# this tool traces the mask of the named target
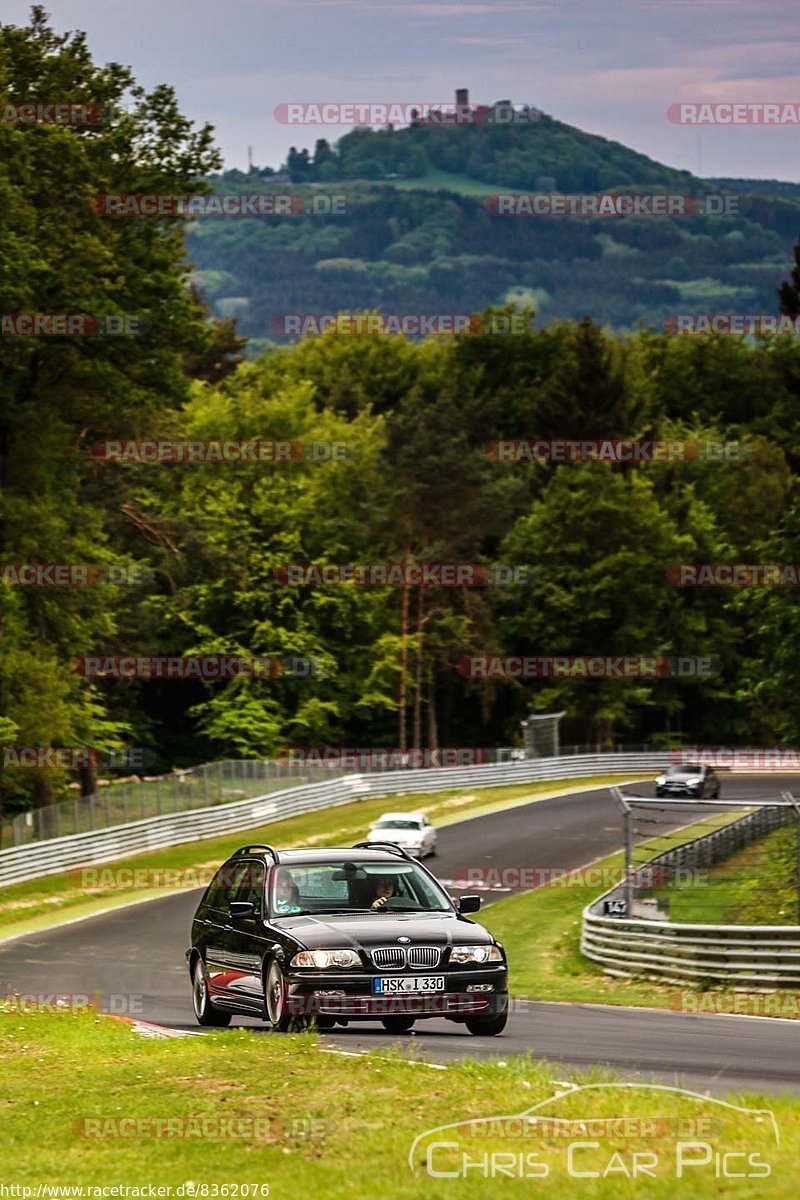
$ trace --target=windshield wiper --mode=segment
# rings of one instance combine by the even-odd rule
[[[382,911],[399,912],[416,912],[421,913],[449,911],[445,909],[428,908],[418,907],[395,907],[391,909]]]
[[[327,915],[339,913],[362,913],[370,910],[363,908],[355,908],[347,906],[349,907],[346,907],[309,910],[310,915]]]

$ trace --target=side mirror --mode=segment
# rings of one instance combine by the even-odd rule
[[[233,919],[239,919],[252,918],[254,914],[254,904],[251,902],[246,902],[232,901],[229,906],[229,916]]]
[[[462,895],[458,902],[458,912],[463,915],[476,912],[480,910],[482,899],[480,895]]]

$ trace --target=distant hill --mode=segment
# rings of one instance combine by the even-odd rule
[[[280,337],[281,313],[326,313],[376,308],[386,312],[470,312],[514,300],[534,304],[543,319],[591,317],[618,330],[642,323],[661,329],[670,312],[775,312],[777,287],[786,275],[800,230],[800,184],[758,180],[705,180],[665,166],[614,141],[592,135],[543,115],[538,121],[509,126],[435,127],[351,131],[334,146],[319,138],[313,152],[292,148],[281,174],[293,182],[272,183],[272,171],[228,172],[210,181],[219,192],[293,191],[308,198],[335,195],[343,198],[344,212],[337,214],[234,218],[204,217],[189,231],[188,248],[196,268],[195,281],[219,315],[236,315],[240,331],[253,339],[251,352]],[[499,216],[491,209],[491,192],[597,193],[611,190],[700,196],[722,192],[736,197],[737,215],[627,216]]]
[[[669,168],[614,141],[580,130],[541,113],[536,120],[504,125],[425,125],[395,129],[355,129],[341,138],[334,148],[324,139],[318,139],[314,152],[290,150],[285,168],[294,182],[326,182],[357,179],[381,179],[388,175],[414,178],[436,169],[504,187],[528,190],[592,191],[606,188],[651,185],[685,187],[694,179],[690,172]]]

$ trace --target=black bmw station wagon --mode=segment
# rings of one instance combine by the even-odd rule
[[[501,945],[484,928],[466,917],[480,908],[480,896],[465,896],[455,903],[431,873],[397,846],[372,843],[344,849],[278,851],[263,845],[241,847],[216,873],[195,914],[187,957],[196,1019],[203,1026],[226,1026],[234,1014],[261,1017],[277,1032],[299,1027],[313,1019],[320,1029],[356,1021],[380,1021],[390,1033],[405,1032],[419,1019],[441,1017],[464,1024],[473,1035],[499,1035],[506,1025],[508,1001],[506,956]]]

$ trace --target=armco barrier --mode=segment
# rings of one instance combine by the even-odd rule
[[[617,885],[592,902],[583,910],[581,952],[588,958],[601,965],[608,974],[626,977],[643,976],[676,983],[727,984],[739,987],[795,987],[800,985],[800,925],[770,926],[679,924],[664,920],[603,916],[604,901],[624,897],[625,885]],[[649,860],[646,866],[708,867],[795,817],[793,808],[774,806],[761,809]]]
[[[275,791],[258,797],[180,813],[158,816],[95,831],[41,841],[0,851],[0,887],[86,865],[95,864],[192,841],[250,829],[270,821],[344,804],[358,799],[419,792],[432,792],[464,787],[494,787],[564,778],[579,778],[610,774],[649,775],[665,768],[666,753],[642,752],[585,755],[522,761],[475,767],[435,768],[348,775],[333,780]]]

